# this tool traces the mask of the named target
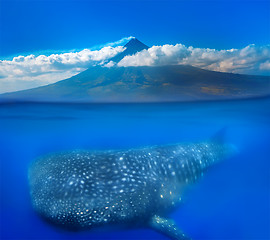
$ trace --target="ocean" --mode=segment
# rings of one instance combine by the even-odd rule
[[[155,239],[164,240],[169,238],[148,228],[106,230],[102,229],[78,232],[74,232],[60,229],[44,221],[33,210],[30,199],[27,172],[30,163],[40,156],[49,153],[74,149],[118,149],[186,142],[195,142],[209,139],[221,129],[226,128],[226,142],[235,145],[238,151],[235,155],[219,163],[211,169],[195,184],[189,188],[184,197],[183,202],[170,216],[184,232],[193,239],[270,239],[270,106],[270,98],[260,98],[247,100],[173,103],[125,104],[79,104],[57,103],[0,103],[0,145],[1,179],[0,208],[1,212],[0,239],[85,239],[89,240],[111,239],[115,240],[130,239]]]

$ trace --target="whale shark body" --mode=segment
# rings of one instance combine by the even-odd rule
[[[106,225],[132,225],[136,224],[147,225],[165,234],[173,239],[187,239],[180,229],[166,215],[180,203],[185,186],[197,180],[211,165],[228,156],[231,151],[231,146],[213,140],[199,143],[145,147],[136,149],[120,150],[94,151],[78,150],[53,154],[42,157],[34,162],[29,169],[29,175],[30,191],[33,207],[39,214],[51,222],[70,229],[86,229]]]

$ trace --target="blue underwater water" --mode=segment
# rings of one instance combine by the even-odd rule
[[[116,149],[184,142],[194,142],[208,139],[221,129],[226,127],[226,142],[234,144],[238,148],[238,153],[213,167],[198,182],[188,189],[184,197],[183,204],[169,215],[185,233],[194,239],[269,239],[270,213],[270,98],[213,102],[146,104],[58,104],[36,103],[12,103],[0,104],[0,150],[1,172],[1,209],[0,239],[136,239],[169,239],[166,237],[148,228],[106,230],[102,229],[78,232],[73,232],[60,229],[44,221],[33,210],[31,205],[27,175],[29,164],[39,156],[53,152],[75,149]]]

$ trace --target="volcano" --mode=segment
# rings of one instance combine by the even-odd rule
[[[266,76],[257,76],[227,73],[211,71],[185,65],[171,65],[165,66],[115,67],[94,66],[70,78],[46,86],[10,93],[0,94],[0,101],[33,101],[56,102],[155,102],[217,100],[228,99],[257,97],[266,95],[270,95],[270,77]],[[118,62],[126,56],[135,54],[146,49],[150,48],[135,38],[125,44],[125,50],[108,61]]]

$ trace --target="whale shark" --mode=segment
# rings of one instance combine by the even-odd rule
[[[186,186],[198,180],[209,167],[230,155],[235,150],[232,146],[216,139],[194,143],[183,143],[159,146],[150,146],[133,149],[97,151],[89,150],[75,150],[50,154],[40,157],[30,165],[28,174],[32,204],[36,212],[51,223],[70,229],[78,230],[117,225],[132,226],[136,225],[148,226],[166,235],[172,239],[190,239],[176,225],[173,220],[168,218],[168,214],[181,203],[183,192]]]

